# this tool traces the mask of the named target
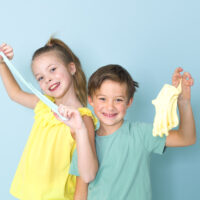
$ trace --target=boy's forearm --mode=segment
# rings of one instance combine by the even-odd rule
[[[195,123],[193,114],[192,109],[191,102],[189,101],[179,100],[178,103],[180,119],[180,123],[178,131],[183,136],[186,141],[188,145],[190,145],[194,144],[196,140],[196,136]]]

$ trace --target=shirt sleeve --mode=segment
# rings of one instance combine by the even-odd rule
[[[145,123],[141,123],[140,125],[140,129],[142,137],[143,142],[146,149],[150,152],[159,154],[163,154],[165,147],[166,140],[166,136],[160,137],[159,136],[155,137],[154,137],[152,133],[153,129],[153,125],[151,124]]]
[[[79,175],[78,166],[78,160],[77,153],[77,149],[75,149],[73,154],[72,159],[70,166],[69,174],[77,176],[81,176]]]

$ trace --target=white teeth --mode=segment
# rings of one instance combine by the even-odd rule
[[[111,114],[105,113],[103,114],[109,117],[112,117],[116,115],[117,114]]]
[[[57,85],[53,85],[50,89],[54,89]]]
[[[57,84],[52,85],[49,89],[52,90],[59,85]]]

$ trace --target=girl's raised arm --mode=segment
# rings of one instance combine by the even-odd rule
[[[9,97],[14,101],[22,105],[33,109],[36,105],[39,100],[34,94],[32,94],[25,92],[21,89],[19,85],[16,81],[14,77],[6,65],[3,61],[2,57],[0,55],[0,74],[6,90],[8,94]],[[1,51],[9,58],[7,59],[12,59],[14,54],[13,53],[13,48],[8,45],[4,43],[0,47],[0,51]]]
[[[95,132],[93,122],[90,116],[83,116],[83,119],[81,116],[78,110],[73,108],[62,105],[59,105],[59,106],[58,110],[61,115],[68,119],[67,121],[63,121],[64,123],[70,127],[72,133],[75,133],[76,145],[77,149],[78,161],[78,167],[80,175],[84,182],[87,183],[91,182],[95,177],[98,170],[98,162],[96,153],[95,142]]]

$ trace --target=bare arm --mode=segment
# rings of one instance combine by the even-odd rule
[[[180,68],[177,68],[174,73],[173,76],[172,82],[175,87],[177,87],[182,77],[182,91],[178,99],[178,103],[180,118],[180,122],[178,130],[170,130],[169,135],[166,140],[166,146],[170,147],[174,147],[187,146],[194,144],[196,140],[196,134],[195,125],[191,104],[191,87],[193,84],[193,79],[190,74],[186,72],[181,76],[180,72],[184,71]]]
[[[82,118],[78,110],[66,106],[60,105],[58,109],[61,115],[69,119],[68,121],[64,121],[64,123],[70,127],[71,131],[75,133],[76,142],[77,146],[78,162],[78,167],[80,175],[84,182],[88,183],[94,179],[96,175],[98,168],[98,162],[96,154],[95,146],[95,142],[94,127],[91,117],[85,116]]]
[[[80,174],[85,182],[88,183],[93,180],[94,180],[95,177],[98,169],[98,162],[96,153],[95,142],[95,132],[93,122],[91,118],[92,117],[84,116],[83,117],[83,121],[85,125],[85,128],[79,132],[76,133],[77,152],[78,154],[78,166]],[[85,173],[85,177],[84,175]]]
[[[76,188],[74,198],[74,200],[87,200],[88,188],[88,183],[86,183],[80,178],[82,177],[76,177]]]
[[[30,94],[21,90],[20,86],[19,86],[14,77],[4,62],[3,61],[1,56],[0,59],[0,74],[4,85],[9,97],[14,101],[25,106],[33,109],[39,100],[34,94]],[[9,46],[5,44],[2,44],[0,47],[0,51],[3,51],[6,56],[10,59],[12,59],[13,55],[13,49]]]

